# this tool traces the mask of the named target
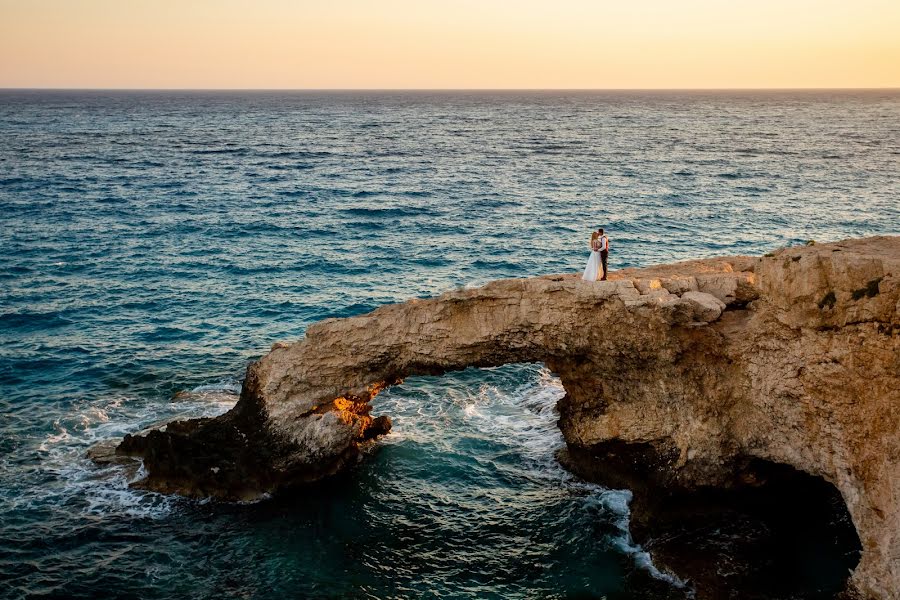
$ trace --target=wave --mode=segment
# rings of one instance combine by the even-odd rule
[[[753,195],[759,195],[773,191],[772,188],[757,186],[739,186],[735,188],[734,187],[735,191],[747,192]]]
[[[525,265],[507,260],[501,259],[497,260],[479,259],[472,262],[472,266],[477,269],[489,270],[499,276],[504,273],[517,272],[522,272],[525,277]]]
[[[33,448],[18,448],[23,455],[16,460],[38,460],[39,468],[34,474],[45,482],[37,487],[28,481],[10,482],[14,487],[0,496],[0,507],[4,510],[31,510],[49,512],[77,510],[86,515],[157,519],[164,518],[179,506],[190,502],[184,499],[133,489],[128,485],[144,476],[140,469],[135,473],[120,465],[98,466],[85,456],[86,450],[99,443],[107,443],[156,423],[177,418],[209,417],[219,415],[231,408],[237,400],[240,384],[232,379],[197,386],[186,393],[178,394],[169,402],[141,402],[132,397],[122,396],[94,401],[75,401],[68,412],[53,421],[51,429]]]
[[[67,326],[73,324],[72,320],[63,316],[59,311],[48,311],[44,312],[28,311],[22,311],[20,312],[11,312],[0,314],[0,325],[11,328],[22,329],[49,329]]]
[[[382,218],[427,215],[438,216],[441,211],[432,207],[424,207],[409,206],[405,207],[357,207],[342,209],[341,213],[352,216],[363,217]],[[368,195],[376,195],[373,192]]]
[[[218,155],[222,154],[245,155],[249,153],[249,149],[242,147],[236,147],[234,148],[204,148],[188,150],[188,153],[196,155]]]
[[[199,385],[191,389],[190,391],[197,394],[204,393],[228,393],[236,395],[240,394],[242,387],[240,382],[229,380],[223,380],[219,382]]]
[[[309,151],[294,150],[290,151],[266,152],[258,151],[254,153],[258,157],[270,159],[306,159],[325,158],[333,156],[333,152],[323,151]]]
[[[282,171],[304,170],[316,168],[316,165],[308,163],[298,162],[291,162],[293,163],[281,164],[262,164],[258,163],[253,166],[265,167],[271,170]],[[276,181],[274,178],[272,181]]]

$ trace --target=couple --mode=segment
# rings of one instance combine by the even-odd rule
[[[604,233],[603,227],[592,233],[590,243],[591,253],[584,272],[582,279],[588,281],[607,280],[607,266],[609,247],[609,239]],[[602,268],[602,277],[600,276]]]

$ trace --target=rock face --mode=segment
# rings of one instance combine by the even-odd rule
[[[160,491],[243,500],[332,474],[357,459],[360,444],[390,430],[389,418],[371,418],[369,402],[380,390],[408,376],[519,362],[542,362],[559,375],[567,393],[560,403],[560,426],[571,450],[625,465],[645,481],[664,488],[690,490],[753,484],[747,465],[756,460],[785,465],[832,482],[844,499],[864,549],[852,582],[865,596],[900,598],[900,237],[880,237],[787,249],[760,258],[738,257],[695,261],[612,273],[609,281],[588,283],[569,275],[498,281],[477,289],[453,291],[439,297],[386,306],[364,316],[318,322],[299,343],[277,343],[267,355],[249,367],[240,400],[232,411],[218,418],[177,422],[143,436],[128,436],[117,452],[142,457],[149,476],[137,485]]]

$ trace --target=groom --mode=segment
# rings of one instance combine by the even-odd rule
[[[598,228],[599,237],[598,239],[600,246],[600,255],[602,267],[602,276],[600,280],[603,281],[607,280],[607,266],[609,250],[609,239],[604,233],[604,228]]]

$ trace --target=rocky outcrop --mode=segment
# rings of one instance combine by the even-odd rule
[[[545,362],[561,379],[567,394],[560,404],[560,427],[571,449],[625,465],[661,488],[686,490],[754,484],[746,465],[759,461],[782,464],[825,479],[841,492],[864,549],[852,581],[862,593],[888,599],[900,594],[900,237],[882,237],[787,249],[760,258],[740,257],[696,261],[611,273],[610,281],[587,283],[572,275],[497,281],[480,288],[449,292],[439,297],[386,306],[366,315],[314,324],[301,342],[276,344],[268,354],[249,367],[240,400],[232,411],[218,418],[177,422],[143,436],[128,436],[117,452],[142,458],[149,476],[138,484],[156,490],[229,499],[247,499],[334,473],[357,459],[360,444],[390,429],[387,417],[372,418],[369,402],[380,390],[409,376],[516,362]]]

